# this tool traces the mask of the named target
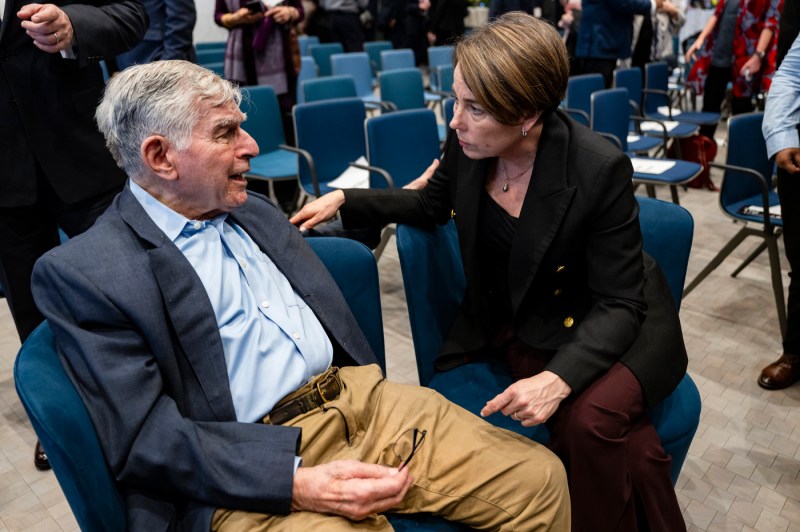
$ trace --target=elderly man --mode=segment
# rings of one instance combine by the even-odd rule
[[[564,471],[557,458],[543,447],[481,421],[427,389],[385,381],[367,342],[326,270],[278,208],[263,197],[247,192],[243,175],[259,148],[241,126],[240,91],[207,70],[183,61],[164,61],[129,68],[110,81],[96,117],[113,155],[131,179],[92,230],[45,255],[34,271],[34,293],[58,340],[61,356],[91,415],[111,469],[126,497],[131,530],[163,530],[170,523],[181,528],[211,530],[392,530],[382,512],[431,512],[487,530],[569,530],[569,505]]]

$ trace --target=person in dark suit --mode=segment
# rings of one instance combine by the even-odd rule
[[[489,14],[489,20],[493,20],[505,13],[513,11],[521,11],[531,15],[534,7],[534,0],[495,0],[490,3]]]
[[[61,358],[90,413],[107,462],[125,497],[129,530],[353,530],[361,519],[370,530],[390,530],[384,511],[431,512],[488,529],[569,530],[569,507],[565,473],[558,459],[542,446],[487,424],[428,389],[385,381],[367,341],[330,274],[277,206],[262,196],[247,191],[244,176],[259,148],[241,126],[240,89],[209,71],[185,61],[160,61],[128,68],[110,80],[96,118],[116,159],[131,179],[92,229],[43,256],[34,268],[34,294],[53,331]],[[491,451],[497,447],[504,456],[498,460]]]
[[[145,7],[150,21],[149,27],[142,41],[135,47],[117,57],[117,65],[120,70],[134,64],[141,64],[157,60],[180,59],[194,62],[196,56],[193,41],[193,31],[196,20],[196,10],[194,0],[140,0]]]
[[[568,60],[564,44],[552,25],[524,13],[509,13],[467,35],[456,47],[454,85],[456,102],[441,165],[434,162],[427,171],[429,182],[423,190],[350,190],[333,192],[305,206],[291,221],[306,230],[340,211],[345,228],[387,223],[430,224],[455,219],[467,283],[464,298],[437,364],[441,371],[476,357],[504,359],[517,382],[496,397],[488,397],[482,416],[500,412],[527,426],[547,423],[551,436],[549,446],[564,461],[570,480],[574,531],[621,530],[676,531],[686,529],[669,476],[669,461],[646,411],[669,395],[685,374],[687,357],[675,306],[662,273],[650,257],[644,254],[631,181],[632,169],[629,158],[600,137],[571,120],[558,107],[568,80]]]
[[[429,10],[428,21],[428,43],[432,46],[452,45],[465,31],[465,26],[464,19],[468,15],[467,0],[431,0],[431,6]]]
[[[25,339],[43,319],[36,307],[30,289],[31,272],[36,259],[59,242],[59,226],[69,237],[86,230],[105,209],[124,183],[124,175],[110,156],[92,118],[104,86],[99,61],[129,49],[139,41],[147,26],[147,16],[142,6],[134,0],[88,0],[78,3],[63,1],[47,4],[39,4],[21,0],[6,0],[0,28],[0,139],[0,166],[3,170],[0,180],[0,284],[3,288],[21,341]],[[38,469],[50,468],[38,443],[34,461]]]

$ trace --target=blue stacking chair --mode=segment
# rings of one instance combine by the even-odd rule
[[[453,60],[454,46],[430,46],[427,51],[428,56],[429,82],[431,90],[435,92],[446,92],[450,90],[441,87],[441,83],[439,79],[439,67],[453,66]]]
[[[297,104],[293,109],[293,117],[295,132],[295,147],[283,146],[287,150],[293,151],[299,155],[298,172],[299,180],[303,193],[308,196],[317,197],[334,190],[327,184],[341,175],[350,164],[366,154],[365,136],[363,126],[366,115],[364,104],[359,98],[345,98]]]
[[[782,219],[768,215],[769,208],[781,204],[772,179],[773,165],[767,154],[766,143],[761,132],[763,112],[741,114],[731,117],[728,122],[728,146],[725,164],[713,163],[709,165],[725,170],[719,194],[720,206],[724,214],[743,226],[685,289],[684,298],[723,262],[725,258],[750,235],[764,239],[760,244],[731,275],[735,276],[764,250],[768,251],[772,284],[780,327],[783,335],[786,331],[786,312],[779,254],[777,241],[782,231]],[[763,213],[757,214],[742,210],[750,206],[760,207]]]
[[[204,50],[215,49],[225,49],[227,45],[227,41],[212,41],[208,42],[199,42],[194,44],[196,52],[199,52]]]
[[[303,102],[310,102],[340,98],[348,98],[357,97],[357,91],[355,81],[351,76],[345,74],[340,76],[331,76],[308,79],[302,82],[301,87],[303,94]]]
[[[223,63],[225,56],[225,48],[208,48],[201,50],[196,51],[196,63],[203,66],[210,65],[208,64]]]
[[[48,323],[44,322],[30,336],[20,350],[14,368],[14,380],[18,394],[37,435],[47,452],[55,475],[81,530],[85,532],[122,532],[126,530],[125,503],[104,459],[97,435],[86,408],[58,358],[56,346]],[[374,256],[366,246],[351,239],[320,237],[306,239],[328,269],[348,304],[385,373],[385,353],[377,267]],[[470,529],[427,514],[402,515],[388,514],[389,521],[397,532],[418,532],[429,531],[456,532]]]
[[[319,37],[315,36],[307,35],[298,35],[298,44],[300,51],[302,57],[310,57],[310,53],[309,46],[316,44],[320,44]]]
[[[687,123],[702,125],[715,125],[720,119],[720,113],[677,110],[672,108],[673,95],[669,90],[669,66],[664,62],[652,62],[645,65],[645,79],[643,112],[646,117],[659,120],[676,120]]]
[[[411,49],[393,49],[389,50],[384,50],[380,52],[381,62],[381,72],[400,69],[407,69],[416,67],[414,55]]]
[[[344,53],[343,46],[337,42],[332,43],[312,44],[309,45],[309,53],[313,58],[317,65],[319,74],[321,76],[329,76],[332,74],[330,58],[333,54]]]
[[[642,106],[643,98],[643,83],[642,70],[637,67],[625,68],[615,70],[613,76],[613,83],[615,88],[627,88],[630,99],[630,104],[633,109],[633,115],[644,117]],[[671,139],[689,137],[696,134],[699,130],[699,126],[696,124],[683,122],[679,120],[671,129],[667,129],[662,120],[647,117],[658,126],[656,129],[651,131],[645,131],[645,134],[655,135],[661,137],[665,136]],[[638,127],[634,124],[633,130],[639,131]],[[674,144],[678,148],[679,144]]]
[[[383,108],[387,108],[380,99],[375,95],[374,90],[372,72],[369,57],[366,52],[351,52],[353,53],[335,54],[331,57],[332,75],[337,76],[348,75],[352,77],[355,83],[356,91],[356,96],[362,99],[367,107],[372,109]]]
[[[591,94],[596,91],[604,89],[605,85],[601,74],[584,74],[569,77],[564,105],[564,109],[572,118],[586,126],[590,126],[591,100]]]
[[[373,73],[373,77],[377,77],[377,73],[382,70],[381,52],[385,50],[390,50],[394,48],[390,41],[370,41],[364,43],[364,51],[368,54]]]
[[[379,75],[379,82],[381,98],[386,104],[392,104],[396,110],[403,110],[425,108],[426,104],[424,93],[422,74],[418,67],[382,71]],[[446,135],[446,126],[438,125],[440,142],[444,140]]]
[[[454,105],[455,99],[451,97],[446,99],[443,103],[444,107],[444,115],[445,125],[449,128],[454,115]]]
[[[673,203],[679,203],[677,186],[687,183],[697,176],[702,170],[702,166],[697,163],[672,159],[657,159],[631,155],[633,151],[627,140],[629,118],[627,114],[628,104],[628,94],[626,89],[622,88],[598,90],[591,95],[591,128],[612,141],[617,147],[631,156],[635,162],[640,161],[669,161],[674,166],[659,174],[639,172],[634,165],[633,183],[638,184],[645,184],[649,197],[655,197],[655,185],[669,186]],[[651,137],[639,138],[638,144],[641,146],[650,141],[650,149],[660,144],[658,139]]]
[[[317,66],[312,57],[308,56],[301,56],[301,68],[297,80],[297,103],[304,103],[305,100],[302,85],[305,80],[317,78],[318,76]]]
[[[396,237],[420,382],[438,391],[450,400],[477,415],[486,402],[513,383],[504,363],[494,360],[472,362],[441,373],[434,368],[434,362],[455,319],[458,306],[463,296],[465,281],[455,224],[452,220],[445,225],[427,229],[398,224]],[[641,206],[640,219],[645,249],[660,265],[679,306],[693,233],[692,216],[680,206],[648,198],[637,198]],[[699,422],[701,397],[688,373],[672,394],[650,412],[665,451],[672,456],[671,479],[676,482]],[[524,427],[507,416],[496,414],[486,419],[495,424],[544,443],[549,437],[546,426]]]
[[[260,151],[258,156],[250,160],[250,169],[244,176],[249,179],[267,181],[270,198],[278,204],[274,189],[274,181],[297,179],[298,171],[297,158],[295,154],[280,148],[286,141],[278,100],[273,88],[265,85],[243,88],[245,95],[240,106],[243,112],[247,113],[248,118],[242,125],[243,129],[249,133],[256,141]]]

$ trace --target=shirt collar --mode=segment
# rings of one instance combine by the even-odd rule
[[[151,219],[166,235],[170,240],[174,242],[187,225],[198,223],[205,225],[205,222],[199,222],[189,219],[173,210],[155,198],[148,192],[132,180],[129,180],[130,189],[134,196]],[[228,213],[223,213],[208,221],[218,227],[225,221]]]

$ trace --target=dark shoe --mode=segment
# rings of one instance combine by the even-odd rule
[[[758,385],[765,389],[774,390],[783,389],[788,387],[800,380],[800,356],[795,355],[783,354],[777,361],[769,365],[763,369],[758,380]]]
[[[45,471],[51,469],[49,461],[46,454],[39,441],[37,440],[35,448],[34,460],[34,464],[37,469],[41,471]]]

